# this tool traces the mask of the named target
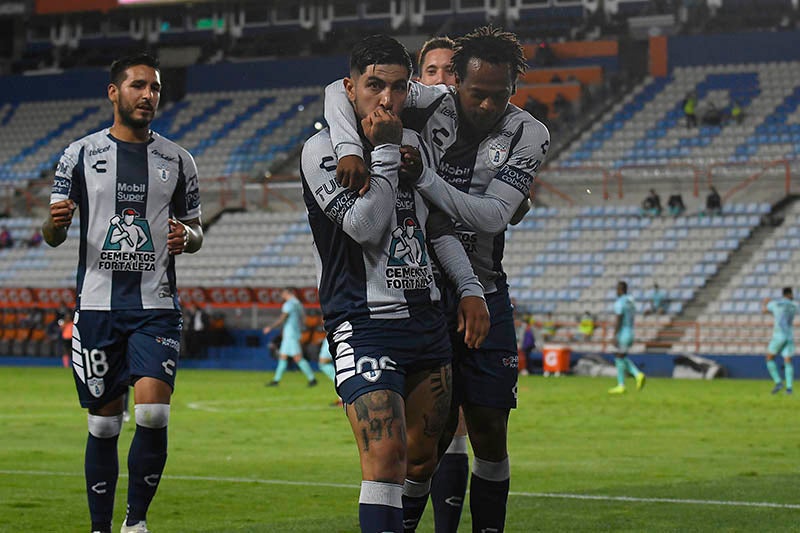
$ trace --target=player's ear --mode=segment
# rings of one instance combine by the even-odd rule
[[[114,104],[116,104],[118,99],[118,88],[114,83],[110,83],[108,86],[107,91],[108,99]]]
[[[357,80],[347,77],[343,79],[344,88],[347,94],[348,98],[351,102],[355,102],[356,98],[356,86]]]

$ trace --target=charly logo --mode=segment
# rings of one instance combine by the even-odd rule
[[[113,215],[109,221],[109,226],[98,264],[99,270],[130,271],[154,271],[156,255],[154,249],[150,228],[147,220],[139,217],[138,213],[135,209],[129,208],[123,211],[122,215]]]
[[[418,267],[427,265],[427,257],[425,249],[424,238],[423,233],[413,218],[407,217],[401,226],[396,227],[392,232],[392,241],[390,246],[388,266],[414,266]]]
[[[509,153],[507,144],[500,139],[495,138],[489,142],[487,152],[487,164],[494,168],[500,168],[507,160]]]

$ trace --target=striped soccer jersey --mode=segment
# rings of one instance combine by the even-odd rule
[[[328,130],[324,129],[309,139],[303,147],[301,170],[304,199],[314,240],[314,252],[317,264],[320,301],[327,331],[334,331],[343,321],[355,318],[391,319],[406,318],[414,313],[415,308],[429,306],[441,297],[433,278],[430,254],[426,243],[430,243],[444,271],[458,285],[461,296],[473,295],[482,297],[483,291],[454,233],[448,217],[439,211],[432,212],[418,192],[398,184],[397,172],[400,162],[399,146],[388,144],[377,147],[369,154],[371,171],[371,188],[363,197],[340,186],[336,180],[336,161]],[[406,129],[402,143],[419,147],[425,160],[428,151],[416,133]]]
[[[527,112],[509,104],[504,114],[489,134],[478,139],[465,128],[459,128],[457,105],[454,93],[443,85],[431,86],[412,81],[402,117],[404,126],[418,131],[431,150],[436,172],[428,168],[417,184],[417,189],[423,196],[457,221],[456,231],[487,294],[494,292],[505,282],[502,260],[505,241],[504,232],[516,209],[529,194],[535,174],[541,165],[549,147],[549,133],[546,127]],[[361,156],[361,148],[357,140],[354,117],[343,104],[346,98],[341,82],[335,82],[326,89],[325,116],[331,126],[331,135],[338,158],[353,154]]]
[[[80,210],[80,246],[77,276],[78,310],[178,309],[174,259],[167,251],[168,217],[185,221],[198,218],[201,212],[197,172],[193,157],[184,149],[154,132],[148,143],[129,143],[113,138],[107,128],[72,143],[64,152],[57,167],[50,203],[72,199]]]

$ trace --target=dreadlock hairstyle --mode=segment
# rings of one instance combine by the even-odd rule
[[[527,65],[523,49],[515,34],[507,32],[489,25],[480,27],[469,33],[455,40],[454,54],[452,60],[453,70],[461,81],[466,77],[467,66],[470,60],[474,58],[496,65],[507,63],[510,67],[511,80],[514,85],[518,77],[526,71]]]

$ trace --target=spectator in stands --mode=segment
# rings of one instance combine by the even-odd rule
[[[563,81],[561,77],[560,77],[558,73],[556,73],[551,77],[550,82],[552,84],[561,84]]]
[[[687,94],[683,102],[683,109],[686,119],[686,128],[697,127],[696,109],[697,103],[697,98],[696,93],[693,91]]]
[[[649,194],[643,201],[640,213],[643,216],[657,217],[661,215],[662,208],[659,195],[655,191],[654,189],[650,189]]]
[[[26,242],[26,246],[30,248],[39,247],[43,241],[43,237],[39,228],[38,227],[34,229],[33,233],[30,238]]]
[[[452,69],[451,61],[455,44],[454,41],[447,37],[435,37],[425,42],[420,50],[418,58],[418,71],[419,75],[418,80],[425,85],[431,85],[444,84],[450,86],[455,85],[455,76]]]
[[[785,385],[787,394],[792,394],[793,388],[794,369],[792,359],[794,354],[793,321],[800,305],[793,298],[793,291],[791,287],[784,287],[782,293],[782,298],[771,302],[768,297],[763,301],[762,312],[766,314],[772,314],[774,318],[774,325],[772,338],[769,344],[766,359],[766,365],[769,373],[775,384],[772,390],[772,395],[777,393],[785,386],[779,374],[774,358],[779,355],[783,357],[784,361]]]
[[[529,374],[531,355],[536,348],[536,343],[533,325],[534,325],[534,321],[532,317],[526,317],[525,321],[525,327],[520,338],[520,356],[525,359],[524,367],[520,365],[521,369],[520,374],[525,375]]]
[[[668,308],[667,293],[659,287],[658,283],[654,283],[649,305],[644,314],[665,314]]]
[[[720,110],[713,102],[709,101],[707,105],[706,109],[702,117],[702,124],[710,126],[717,126],[721,125],[722,121],[722,114]]]
[[[743,110],[738,100],[734,100],[731,110],[731,119],[737,123],[737,124],[741,124],[743,122],[744,116]]]
[[[577,317],[578,324],[577,325],[577,332],[573,337],[573,341],[584,342],[591,340],[596,327],[596,321],[594,316],[590,311],[586,310],[582,316]]]
[[[557,330],[559,326],[555,320],[553,316],[552,312],[548,312],[545,320],[541,323],[542,336],[543,342],[548,342],[552,341],[555,337]]]
[[[708,216],[718,215],[722,214],[722,207],[721,198],[717,190],[713,185],[709,185],[709,189],[710,191],[706,199],[706,205],[705,214]]]
[[[13,247],[14,241],[12,235],[6,226],[2,226],[0,229],[0,249],[10,248]]]
[[[534,59],[535,66],[548,67],[555,65],[557,61],[557,58],[554,51],[547,42],[542,42],[538,45]]]
[[[186,334],[187,357],[206,358],[208,345],[210,321],[210,314],[200,306],[189,303],[186,307],[184,327]]]
[[[565,98],[563,94],[559,92],[556,96],[554,100],[553,105],[554,110],[558,115],[559,120],[567,123],[572,120],[572,114],[571,103]]]
[[[277,320],[262,330],[266,336],[275,328],[281,327],[282,340],[278,353],[278,366],[272,381],[267,386],[278,386],[288,365],[288,361],[290,357],[307,378],[309,388],[318,384],[308,361],[304,359],[300,340],[305,323],[303,307],[292,288],[284,288],[281,294],[284,302],[281,308],[281,313]]]
[[[668,206],[670,215],[674,217],[680,216],[685,210],[685,206],[682,197],[680,193],[676,192],[671,195],[668,200]]]

